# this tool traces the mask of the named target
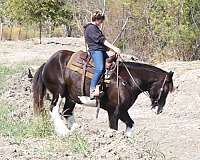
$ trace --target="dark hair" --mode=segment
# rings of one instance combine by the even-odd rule
[[[103,20],[101,21],[105,20],[105,15],[100,11],[96,11],[92,16],[92,22],[96,21],[97,20]]]

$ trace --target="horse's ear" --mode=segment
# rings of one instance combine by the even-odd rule
[[[170,71],[168,74],[169,79],[173,79],[172,78],[174,74],[174,72]]]
[[[170,71],[169,73],[168,71],[167,78],[167,82],[171,82],[174,74],[174,72]]]
[[[170,71],[168,74],[168,76],[167,80],[169,83],[169,91],[172,92],[175,90],[174,85],[173,87],[173,82],[172,77],[173,79],[174,72]]]

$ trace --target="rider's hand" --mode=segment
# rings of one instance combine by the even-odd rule
[[[119,48],[115,47],[114,46],[113,51],[119,55],[121,52],[121,50]]]
[[[119,55],[121,52],[121,50],[113,45],[114,44],[109,43],[106,39],[104,42],[104,45],[111,49],[112,50]]]

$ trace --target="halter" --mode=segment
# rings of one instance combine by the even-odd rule
[[[160,90],[159,95],[157,99],[157,100],[154,101],[157,103],[159,102],[157,101],[159,101],[164,90],[164,86],[166,82],[167,78],[167,75],[166,75],[164,80],[162,84],[162,86]]]

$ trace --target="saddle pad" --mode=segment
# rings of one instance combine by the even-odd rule
[[[68,68],[81,74],[82,75],[84,71],[83,72],[83,68],[87,61],[87,59],[85,59],[81,58],[85,56],[86,57],[87,57],[87,53],[82,51],[81,51],[74,53],[71,57],[67,65],[67,69]],[[91,79],[93,77],[94,71],[94,65],[91,58],[90,59],[87,65],[86,70],[85,76]]]

